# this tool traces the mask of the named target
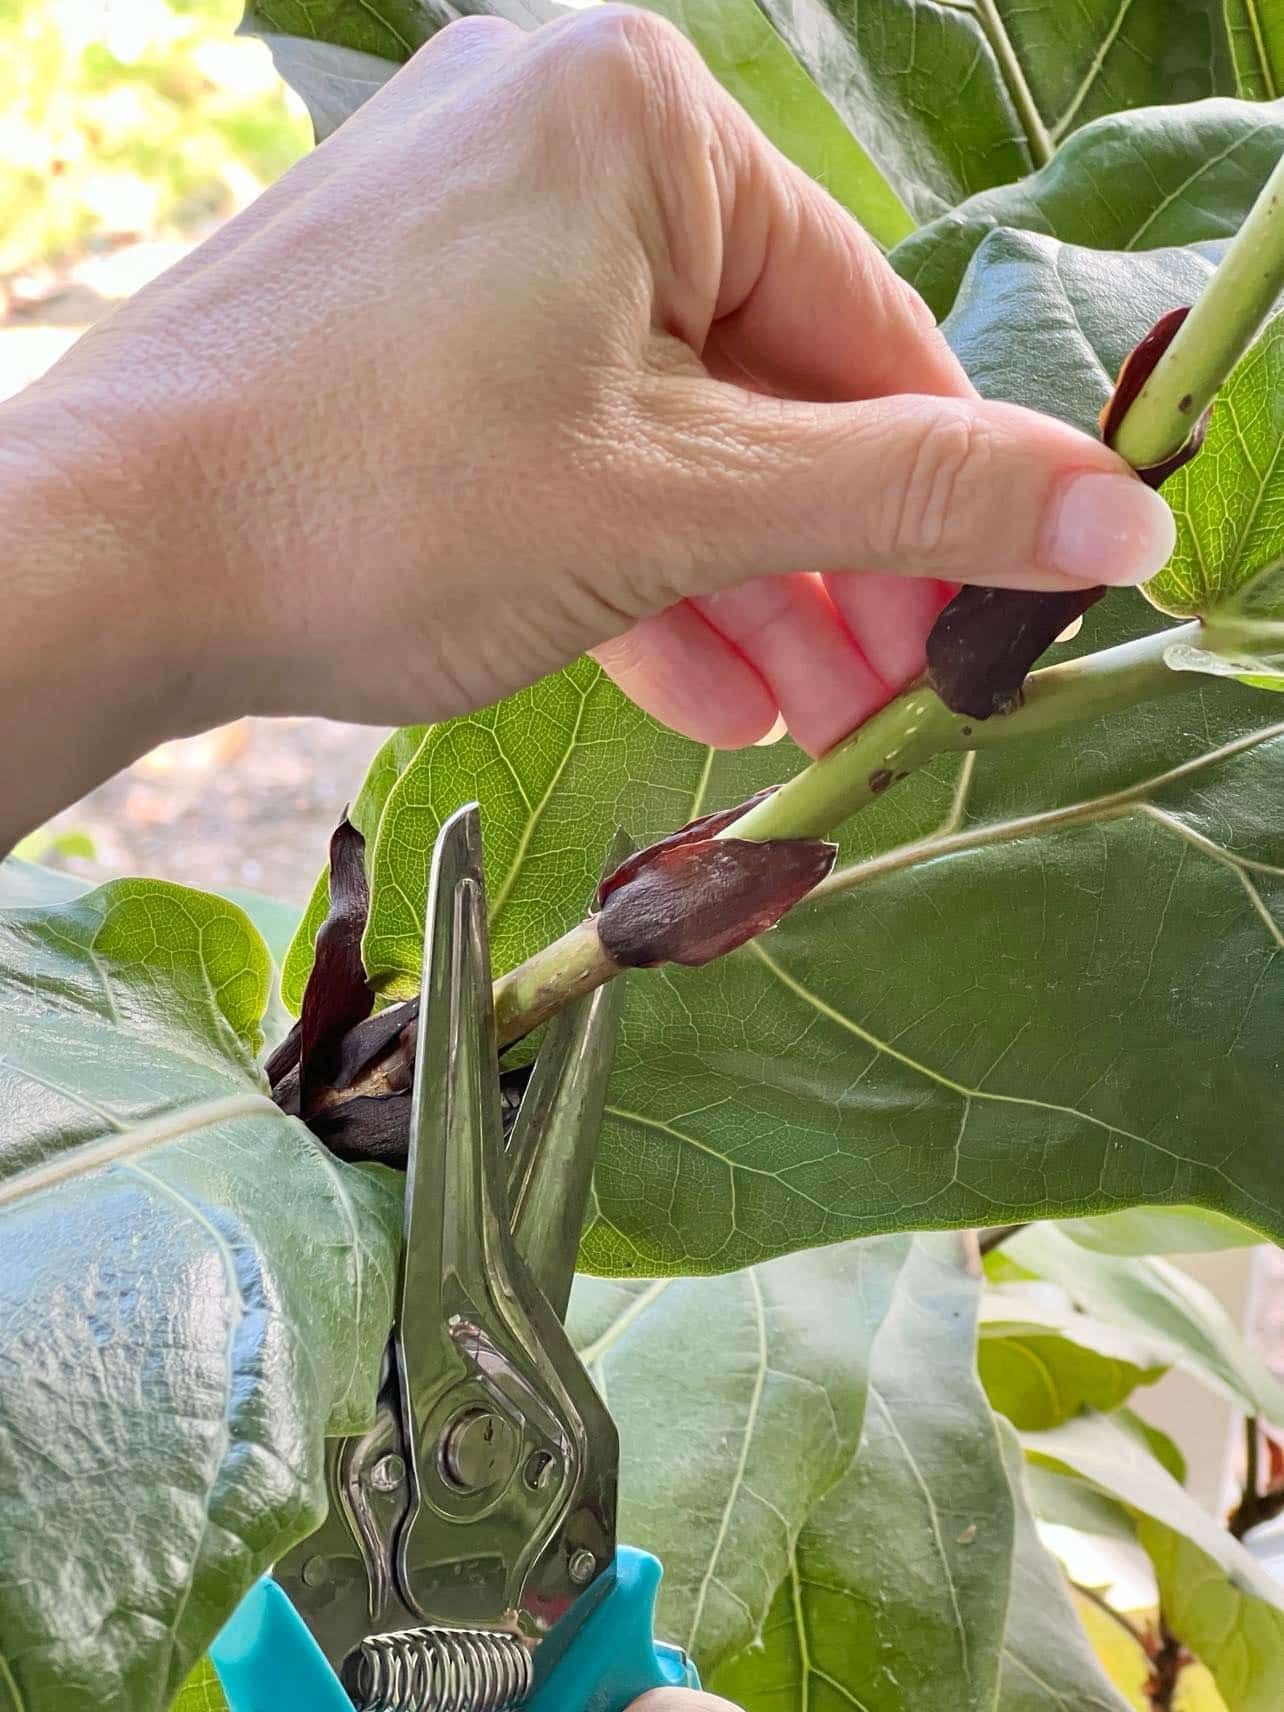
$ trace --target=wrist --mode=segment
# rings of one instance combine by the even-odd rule
[[[163,433],[150,434],[148,417],[82,372],[65,388],[56,372],[0,409],[0,505],[6,544],[3,590],[7,621],[0,629],[0,728],[7,734],[0,760],[0,851],[32,825],[160,741],[216,722],[233,711],[213,688],[208,593],[192,575],[194,556],[186,552],[181,526],[201,527],[184,495],[180,452]]]

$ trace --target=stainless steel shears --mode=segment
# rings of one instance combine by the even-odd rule
[[[253,1589],[220,1635],[211,1654],[233,1712],[577,1712],[618,1712],[650,1687],[699,1685],[686,1655],[651,1638],[659,1563],[616,1542],[618,1435],[564,1328],[615,1039],[621,983],[611,983],[560,1015],[549,1028],[506,1147],[501,1117],[479,811],[471,804],[444,824],[435,847],[429,888],[405,1198],[405,1239],[396,1324],[387,1349],[375,1423],[367,1433],[328,1443],[328,1519]]]

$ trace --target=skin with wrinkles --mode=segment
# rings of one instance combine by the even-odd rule
[[[653,16],[602,6],[526,35],[494,18],[465,18],[439,34],[350,121],[238,218],[93,330],[43,381],[0,409],[0,505],[6,522],[6,624],[0,631],[0,846],[157,741],[246,713],[313,714],[393,724],[434,719],[482,706],[591,649],[628,694],[674,727],[713,745],[748,743],[782,723],[819,753],[922,669],[926,630],[957,581],[1050,588],[1139,578],[1165,556],[1163,511],[1146,513],[1113,453],[1055,421],[977,398],[922,306],[850,218],[766,142],[675,31]],[[1057,521],[1085,472],[1114,477],[1078,516],[1069,562]]]

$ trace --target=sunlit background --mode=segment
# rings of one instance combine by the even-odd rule
[[[84,329],[245,206],[311,145],[311,128],[302,105],[279,81],[263,43],[235,36],[241,0],[0,0],[0,400],[43,374]],[[96,880],[132,871],[214,888],[250,886],[296,902],[306,897],[333,824],[359,781],[379,733],[310,721],[244,722],[158,749],[25,841],[21,853]]]

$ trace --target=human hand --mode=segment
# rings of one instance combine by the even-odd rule
[[[740,1712],[739,1708],[719,1696],[684,1690],[662,1689],[649,1692],[630,1705],[627,1712]]]
[[[181,628],[187,726],[252,710],[407,723],[475,709],[591,649],[629,696],[701,741],[730,746],[760,738],[781,715],[804,748],[822,751],[922,668],[925,633],[954,580],[1032,587],[1135,580],[1156,570],[1172,546],[1168,509],[1106,448],[1054,420],[978,399],[920,303],[848,217],[765,141],[676,31],[651,15],[602,6],[526,35],[495,18],[466,18],[442,32],[340,131],[221,232],[91,333],[46,382],[46,399],[95,424],[116,458],[133,456],[149,506],[153,585]]]

